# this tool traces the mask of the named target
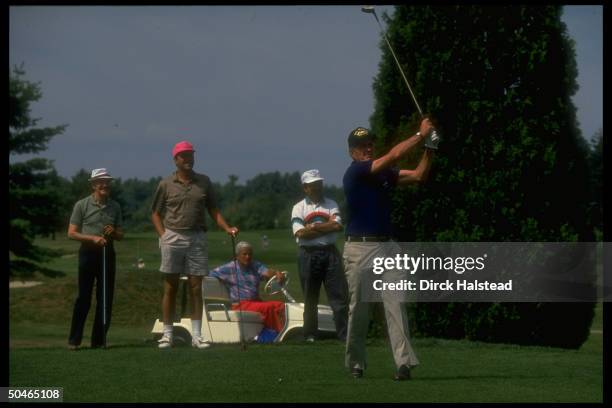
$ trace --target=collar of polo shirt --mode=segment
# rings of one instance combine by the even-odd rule
[[[305,197],[305,200],[306,204],[311,204],[319,206],[324,204],[325,200],[326,200],[324,196],[322,196],[320,201],[317,203],[316,203],[309,198],[310,197]]]

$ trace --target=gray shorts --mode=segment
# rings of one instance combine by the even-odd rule
[[[207,234],[201,230],[171,230],[166,228],[165,232],[159,239],[159,244],[161,251],[161,262],[160,271],[164,273],[207,276],[208,272]]]

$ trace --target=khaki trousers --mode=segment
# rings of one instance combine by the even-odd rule
[[[371,262],[374,257],[394,256],[388,249],[392,242],[383,243],[373,242],[345,242],[343,254],[344,269],[349,289],[349,305],[348,328],[345,357],[345,364],[347,368],[366,368],[366,339],[369,323],[369,307],[370,303],[362,301],[362,285],[369,283],[372,273]],[[386,296],[383,290],[382,297],[389,337],[396,369],[403,365],[413,367],[419,364],[410,342],[408,319],[405,305],[390,296]]]

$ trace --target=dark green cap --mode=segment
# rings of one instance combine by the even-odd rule
[[[358,127],[349,133],[348,140],[348,145],[350,149],[361,144],[368,142],[373,142],[375,136],[367,129],[362,127]]]

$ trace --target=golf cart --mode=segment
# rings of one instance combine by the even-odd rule
[[[231,310],[232,303],[229,294],[228,288],[218,278],[204,277],[202,283],[203,294],[202,335],[205,341],[212,343],[241,343],[241,329],[245,342],[254,341],[263,328],[263,317],[259,312]],[[264,292],[270,296],[281,292],[286,299],[285,306],[285,325],[273,342],[281,342],[289,337],[302,335],[304,304],[296,302],[286,288],[289,281],[286,270],[282,272],[286,277],[283,284],[279,283],[275,276],[269,279],[264,288]],[[326,305],[318,305],[318,329],[320,334],[334,336],[336,331],[331,308]],[[190,343],[192,331],[190,318],[181,318],[180,321],[173,322],[175,342],[181,342]],[[152,332],[154,339],[159,339],[163,333],[163,322],[157,318],[153,327]]]

